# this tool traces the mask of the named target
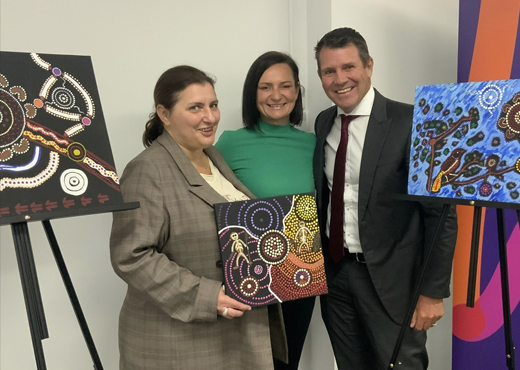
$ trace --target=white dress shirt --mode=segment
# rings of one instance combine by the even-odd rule
[[[351,113],[345,114],[342,109],[338,107],[337,117],[326,140],[325,151],[325,171],[330,195],[332,192],[332,186],[333,180],[335,159],[341,136],[341,114],[350,115],[358,115],[359,117],[351,121],[348,128],[349,135],[346,154],[344,201],[344,235],[345,247],[348,248],[350,253],[362,253],[359,235],[358,214],[359,178],[362,154],[370,115],[374,101],[375,93],[372,86],[359,104],[355,107]],[[326,235],[330,237],[331,198],[329,194],[329,201],[327,213]]]

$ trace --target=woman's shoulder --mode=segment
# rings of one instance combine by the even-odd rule
[[[143,150],[139,154],[129,161],[125,168],[125,172],[129,172],[131,168],[132,169],[142,171],[146,169],[148,171],[154,172],[161,167],[160,163],[167,154],[166,150],[154,140],[151,145]]]
[[[254,130],[249,130],[244,127],[236,130],[227,130],[223,131],[215,145],[221,151],[225,149],[230,146],[236,146],[239,141],[247,138],[254,134]]]
[[[316,137],[314,133],[304,131],[300,129],[293,126],[291,131],[293,136],[299,138],[297,139],[305,140],[311,143],[315,143],[316,139]]]
[[[244,127],[234,130],[224,130],[220,136],[219,141],[223,138],[230,139],[228,138],[234,139],[238,137],[242,137],[250,135],[254,130],[250,130]]]
[[[129,162],[140,162],[144,161],[153,160],[155,159],[162,154],[163,150],[164,150],[162,146],[158,144],[156,140],[151,143],[151,145],[147,147]]]

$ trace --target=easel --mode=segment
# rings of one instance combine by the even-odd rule
[[[497,216],[498,238],[499,249],[502,293],[506,355],[506,362],[508,370],[516,370],[513,338],[512,334],[507,256],[506,234],[504,216],[504,209],[516,209],[518,220],[520,224],[520,205],[506,203],[464,200],[444,198],[436,198],[423,196],[395,195],[396,199],[408,201],[442,202],[443,207],[433,238],[427,247],[421,269],[413,291],[412,299],[399,334],[389,365],[388,370],[394,369],[403,339],[411,321],[420,294],[420,290],[435,247],[443,230],[446,219],[452,205],[465,205],[474,207],[474,213],[469,271],[467,301],[466,305],[470,308],[474,306],[475,291],[479,248],[482,207],[496,208]]]
[[[28,228],[27,221],[21,221],[19,216],[7,221],[12,221],[11,226],[26,309],[37,368],[39,370],[47,370],[43,349],[42,340],[49,338],[36,269]],[[44,229],[74,311],[93,362],[94,370],[103,370],[102,365],[75,290],[49,219],[42,220]],[[135,202],[102,207],[102,212],[112,212],[133,209],[139,206],[139,202]],[[70,212],[55,212],[57,217],[71,216]],[[101,211],[91,211],[83,214],[101,213]],[[31,220],[30,216],[25,216],[24,220]]]

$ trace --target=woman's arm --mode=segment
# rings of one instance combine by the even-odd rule
[[[222,282],[195,275],[189,270],[179,265],[158,250],[167,243],[170,232],[170,221],[165,205],[161,173],[152,160],[146,159],[136,159],[127,166],[121,180],[121,189],[125,202],[139,201],[141,205],[138,209],[114,213],[114,218],[110,243],[112,265],[116,273],[133,289],[141,293],[170,316],[175,319],[187,322],[192,321],[217,321],[217,304]]]

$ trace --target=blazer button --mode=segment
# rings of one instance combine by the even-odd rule
[[[223,267],[223,263],[222,260],[218,260],[217,262],[216,260],[216,266],[217,268],[221,268]]]

